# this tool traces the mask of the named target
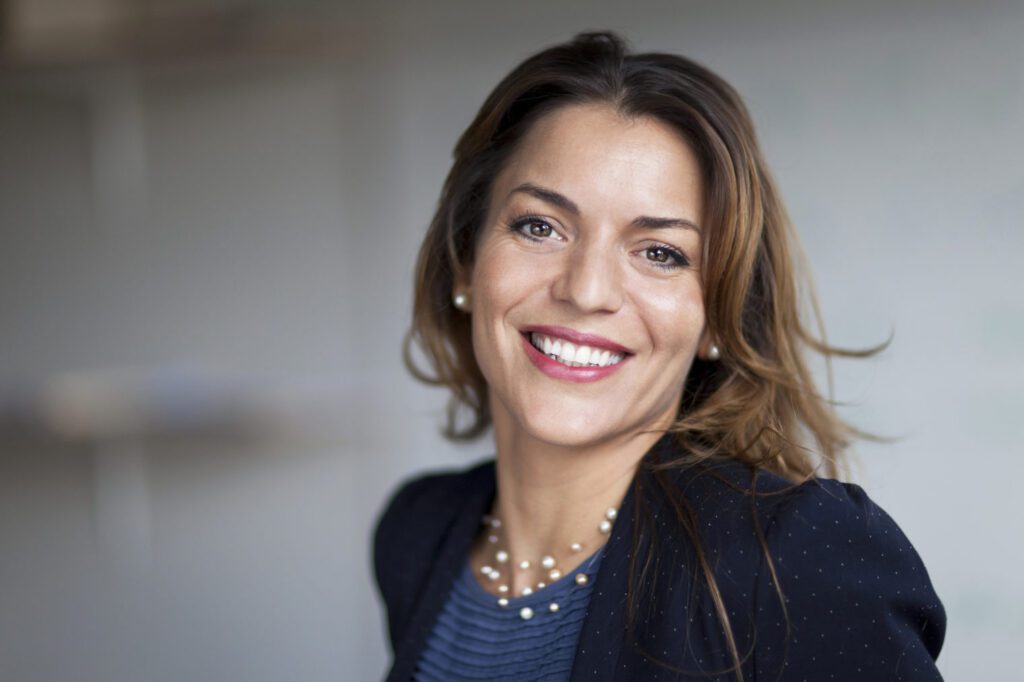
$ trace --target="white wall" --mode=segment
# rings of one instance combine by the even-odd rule
[[[200,439],[130,443],[142,551],[132,563],[105,545],[103,469],[119,448],[12,441],[0,449],[0,678],[16,680],[375,679],[386,666],[384,628],[370,573],[369,528],[388,490],[415,470],[468,462],[491,452],[487,442],[458,449],[436,436],[444,396],[414,383],[400,367],[399,344],[408,319],[412,262],[458,136],[496,80],[528,53],[588,28],[619,28],[638,48],[676,51],[700,60],[730,80],[744,96],[813,264],[831,342],[867,346],[895,331],[893,347],[879,359],[836,365],[837,394],[848,417],[868,429],[905,438],[894,446],[860,445],[860,483],[898,521],[924,558],[951,621],[939,667],[949,679],[1012,678],[1011,645],[1024,637],[1023,518],[1013,506],[1021,464],[1024,294],[1015,260],[1024,250],[1024,167],[1018,162],[1024,139],[1024,6],[1011,3],[674,3],[528,3],[497,7],[463,1],[363,11],[363,42],[351,58],[0,74],[0,389],[74,368],[172,365],[317,379],[340,387],[339,437],[328,444],[215,445]],[[112,149],[138,172],[118,175],[102,163]],[[120,186],[144,189],[141,198],[117,193]]]

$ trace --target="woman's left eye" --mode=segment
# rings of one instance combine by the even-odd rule
[[[670,269],[685,267],[689,265],[689,261],[682,253],[675,249],[666,245],[652,245],[643,250],[646,258],[659,268]]]
[[[535,216],[524,216],[509,223],[508,226],[510,230],[534,241],[542,241],[556,234],[550,223],[543,219]]]

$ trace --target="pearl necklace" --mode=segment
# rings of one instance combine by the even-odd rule
[[[509,552],[505,549],[497,547],[499,541],[498,533],[502,527],[501,519],[494,515],[484,514],[482,522],[491,529],[487,539],[489,544],[496,547],[494,558],[497,566],[507,566],[511,564]],[[562,577],[562,572],[557,566],[557,560],[552,552],[543,555],[537,564],[547,571],[547,578],[555,582]],[[610,534],[612,523],[617,517],[618,510],[610,506],[605,513],[605,517],[597,528],[602,535]],[[480,568],[481,573],[493,582],[502,578],[502,571],[488,564]],[[508,606],[509,600],[506,595],[511,591],[507,581],[498,586],[498,590],[502,595],[497,601],[497,605],[504,608]],[[548,583],[541,581],[536,583],[535,588],[528,585],[522,588],[520,596],[527,596],[546,587]],[[586,573],[581,571],[576,573],[574,580],[577,586],[583,587],[588,584],[589,579]],[[524,620],[529,620],[535,615],[533,609],[525,605],[520,611],[520,617]],[[574,555],[582,552],[585,545],[576,541],[568,547]],[[535,563],[525,559],[518,562],[518,569],[529,570]],[[554,613],[560,609],[558,602],[551,602],[548,607],[549,612]]]

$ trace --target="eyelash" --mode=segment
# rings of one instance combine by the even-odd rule
[[[554,229],[546,219],[535,215],[522,215],[506,223],[506,227],[511,231],[521,237],[536,243],[544,241],[546,237],[538,237],[523,231],[524,227],[534,223],[541,223],[548,226],[553,233]],[[661,263],[649,260],[654,267],[665,270],[671,270],[690,266],[689,260],[677,249],[667,244],[661,243],[655,243],[647,247],[644,251],[664,250],[672,261],[671,263]]]

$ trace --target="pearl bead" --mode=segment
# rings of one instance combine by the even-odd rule
[[[563,573],[556,567],[558,561],[551,553],[542,556],[538,564],[547,572],[548,580],[557,581],[563,577]],[[608,507],[598,528],[604,535],[611,532],[612,526],[618,515],[618,508]],[[500,584],[498,588],[499,597],[496,603],[501,607],[507,607],[510,603],[509,596],[512,592],[510,584]],[[494,556],[497,565],[507,564],[511,562],[511,557],[507,549],[496,549]],[[481,566],[481,572],[492,581],[497,581],[503,574],[490,565]],[[548,581],[536,582],[535,587],[528,585],[522,588],[520,594],[525,597],[534,594],[534,590],[541,590],[548,586]],[[483,523],[493,529],[502,528],[502,521],[496,516],[486,513],[483,517]],[[583,572],[574,575],[574,581],[579,586],[589,585],[589,577]],[[519,610],[520,617],[524,620],[532,619],[535,614],[531,607],[524,607]],[[497,545],[500,540],[497,530],[487,534],[487,543]],[[574,542],[568,546],[571,552],[578,553],[583,551],[585,543]],[[516,564],[522,570],[528,570],[533,566],[533,562],[523,559]],[[547,607],[548,612],[556,613],[561,609],[557,602],[550,602]],[[506,578],[505,583],[509,582]]]

